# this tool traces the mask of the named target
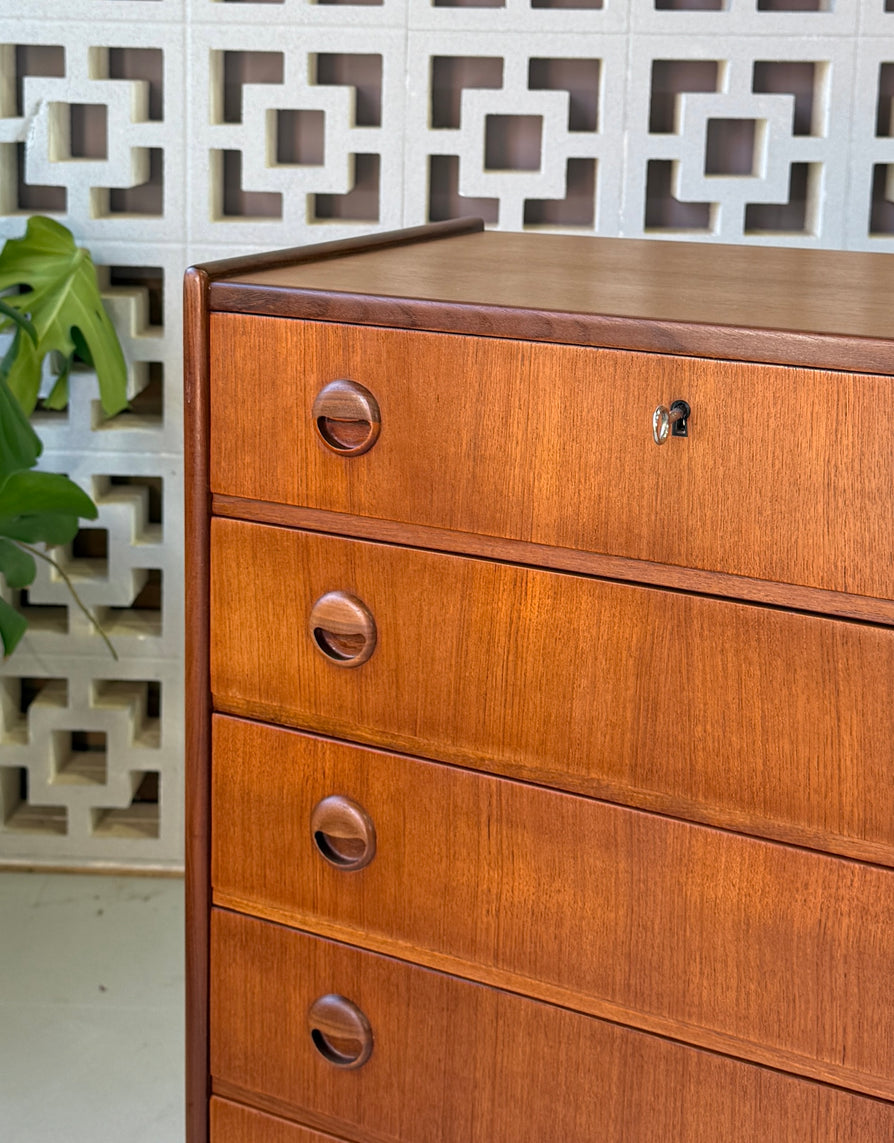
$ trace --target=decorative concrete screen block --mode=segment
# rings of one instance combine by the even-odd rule
[[[127,237],[138,231],[143,241],[183,242],[186,234],[182,176],[184,146],[182,108],[184,82],[182,36],[177,28],[132,27],[116,23],[98,31],[93,24],[26,21],[1,25],[0,67],[3,77],[0,117],[0,209],[4,215],[49,213],[74,228],[81,239]]]
[[[0,0],[0,237],[21,233],[29,213],[46,213],[69,226],[98,262],[105,301],[123,338],[132,406],[110,422],[103,417],[89,370],[75,378],[67,413],[38,412],[46,469],[67,472],[96,498],[101,515],[66,551],[54,553],[109,632],[121,660],[114,662],[55,574],[46,567],[22,601],[33,623],[19,651],[0,667],[0,861],[177,867],[182,849],[181,275],[189,263],[265,248],[321,241],[472,213],[496,228],[894,251],[894,0],[202,0]]]
[[[853,86],[853,50],[848,40],[748,39],[735,57],[729,57],[728,41],[639,37],[630,97],[628,188],[624,222],[624,233],[675,233],[730,242],[771,242],[775,244],[839,246],[843,243],[849,171],[841,159],[849,144],[849,121],[831,110],[848,103]]]
[[[491,224],[507,230],[544,227],[610,234],[618,233],[622,181],[625,53],[623,37],[595,38],[591,55],[580,37],[562,34],[540,35],[533,44],[527,38],[475,34],[471,51],[469,34],[418,32],[409,36],[410,86],[406,171],[409,219],[415,222],[479,213]]]
[[[298,34],[258,24],[195,29],[192,39],[192,58],[207,79],[195,92],[196,125],[190,145],[191,225],[193,237],[213,243],[216,234],[260,246],[290,245],[320,229],[328,239],[401,226],[403,211],[401,178],[404,131],[405,46],[403,33],[380,28],[372,38],[368,29],[305,28]]]
[[[857,75],[854,121],[853,126],[855,148],[865,160],[855,166],[851,173],[852,183],[851,198],[855,208],[847,214],[847,244],[859,247],[865,244],[867,212],[869,235],[873,248],[894,251],[894,35],[872,39],[861,52]],[[889,32],[894,34],[894,18],[889,23]]]

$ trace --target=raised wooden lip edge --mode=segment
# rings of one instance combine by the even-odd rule
[[[796,1053],[666,1017],[640,1012],[559,986],[533,980],[513,972],[478,964],[380,935],[374,935],[297,911],[291,911],[216,892],[212,898],[216,909],[344,945],[359,951],[388,957],[410,966],[440,972],[464,982],[498,989],[525,999],[547,1004],[697,1050],[702,1050],[753,1066],[758,1066],[887,1102],[894,1102],[894,1078],[864,1074],[843,1066],[818,1061]]]
[[[425,525],[410,524],[213,493],[210,504],[214,516],[251,523],[264,524],[439,553],[486,559],[537,569],[549,569],[628,584],[802,612],[814,616],[882,626],[894,626],[894,601],[804,586],[784,584],[715,571],[700,570],[523,541],[453,531]]]
[[[891,342],[877,338],[794,330],[701,323],[615,315],[547,311],[464,302],[460,304],[411,297],[355,294],[305,288],[266,286],[225,281],[211,284],[211,311],[417,331],[488,337],[649,353],[890,376],[894,359]]]
[[[189,269],[184,277],[184,378],[185,590],[185,696],[186,752],[185,756],[186,1036],[186,1143],[207,1143],[209,1134],[210,1063],[209,1059],[210,999],[210,744],[211,715],[210,662],[210,505],[209,478],[208,277],[202,269]]]
[[[464,217],[419,226],[356,236],[344,239],[212,261],[193,267],[204,274],[210,286],[241,273],[250,273],[303,263],[323,261],[359,253],[441,239],[457,235],[484,231],[484,221],[475,217]]]
[[[544,311],[470,303],[447,303],[431,299],[255,285],[230,281],[234,276],[292,265],[329,260],[358,253],[481,232],[486,228],[481,218],[468,217],[346,239],[203,263],[199,268],[208,282],[208,307],[211,312],[227,312],[377,326],[560,343],[645,352],[890,375],[892,371],[892,344],[886,339],[729,325],[557,311]]]

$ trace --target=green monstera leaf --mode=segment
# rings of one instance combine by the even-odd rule
[[[41,451],[41,445],[0,370],[0,573],[11,590],[25,588],[33,582],[36,574],[35,557],[56,563],[44,553],[30,547],[34,542],[54,546],[69,543],[77,532],[80,519],[94,519],[97,515],[96,506],[83,490],[64,475],[32,471]],[[28,628],[25,618],[6,601],[0,598],[0,639],[4,655],[10,655]]]
[[[94,266],[88,252],[76,246],[69,231],[52,220],[38,216],[30,219],[24,237],[7,240],[0,255],[0,302],[0,332],[12,330],[12,338],[0,362],[0,576],[13,591],[28,587],[36,578],[36,558],[51,563],[117,659],[115,652],[101,628],[83,605],[64,569],[46,552],[31,545],[62,546],[72,541],[83,519],[95,519],[98,511],[88,495],[64,475],[33,471],[43,448],[28,419],[38,399],[43,361],[50,353],[56,369],[56,379],[46,405],[64,409],[68,399],[68,385],[73,363],[78,359],[96,370],[103,408],[110,416],[126,406],[126,368],[119,341],[101,302]],[[0,597],[0,642],[5,655],[11,654],[27,628],[27,620],[6,600]]]
[[[101,301],[94,265],[87,250],[77,246],[68,229],[51,219],[36,215],[29,219],[24,237],[7,240],[0,255],[0,291],[22,286],[25,292],[5,295],[0,313],[0,332],[17,321],[10,310],[29,320],[36,337],[26,337],[20,327],[15,332],[16,351],[8,364],[6,381],[28,415],[37,403],[43,359],[50,353],[59,354],[58,378],[51,397],[53,408],[65,407],[68,377],[76,356],[96,370],[102,407],[109,416],[126,407],[126,368],[118,337]]]

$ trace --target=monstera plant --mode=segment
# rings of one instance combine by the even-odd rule
[[[34,470],[43,447],[28,419],[38,402],[46,360],[52,380],[43,407],[60,410],[67,405],[69,379],[79,362],[96,371],[103,410],[110,416],[126,406],[126,368],[119,341],[101,301],[94,265],[87,250],[77,247],[69,230],[49,218],[36,216],[29,219],[24,237],[7,240],[0,254],[0,331],[13,334],[0,365],[0,571],[10,589],[26,588],[35,580],[38,558],[51,563],[114,653],[104,633],[79,599],[65,571],[45,549],[71,543],[82,519],[96,519],[98,509],[89,496],[67,476]],[[28,627],[24,615],[0,597],[0,638],[5,656],[12,652]]]

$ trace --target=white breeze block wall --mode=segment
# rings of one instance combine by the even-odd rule
[[[0,862],[177,868],[182,863],[183,607],[180,282],[184,267],[196,261],[472,214],[501,229],[550,229],[576,233],[894,251],[894,0],[365,0],[361,3],[248,0],[0,0],[0,237],[21,233],[28,213],[46,213],[67,224],[100,264],[106,299],[122,336],[130,371],[131,411],[104,423],[90,373],[77,378],[67,414],[39,413],[47,469],[67,472],[97,499],[101,517],[59,556],[107,627],[121,656],[115,664],[54,576],[44,573],[22,601],[32,619],[31,633],[0,670]]]

